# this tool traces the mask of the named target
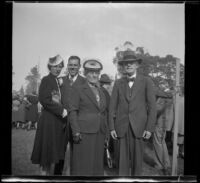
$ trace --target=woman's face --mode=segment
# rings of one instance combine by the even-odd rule
[[[86,75],[86,78],[89,83],[97,83],[99,80],[100,71],[88,71]]]
[[[58,64],[60,65],[52,66],[50,67],[50,71],[52,75],[57,76],[59,75],[63,67],[62,64]]]

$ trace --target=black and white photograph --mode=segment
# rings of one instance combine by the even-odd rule
[[[98,3],[33,3],[13,2],[12,13],[12,96],[11,147],[11,171],[14,176],[79,176],[100,176],[104,178],[111,176],[119,177],[150,176],[184,176],[184,149],[185,136],[184,112],[185,104],[184,100],[185,82],[185,3],[116,3],[112,2]]]

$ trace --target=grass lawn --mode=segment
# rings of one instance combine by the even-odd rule
[[[33,147],[35,132],[37,131],[33,130],[27,131],[23,129],[17,129],[13,128],[12,131],[12,149],[11,147],[12,153],[12,175],[39,175],[39,166],[31,163],[30,159]],[[153,159],[154,153],[152,147],[150,143],[149,143],[145,145],[145,150],[143,166],[143,175],[148,175],[152,176],[161,175],[163,174],[153,167],[154,163]],[[178,174],[183,175],[183,159],[178,158]],[[105,168],[105,175],[116,175],[115,170]],[[65,164],[64,169],[64,175],[68,175],[69,169],[67,168],[67,164]],[[68,156],[66,154],[66,161],[64,162],[68,162],[67,161]],[[172,157],[170,156],[170,157],[172,161]]]

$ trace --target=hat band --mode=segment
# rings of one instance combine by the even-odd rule
[[[92,71],[99,71],[103,69],[101,68],[84,68],[85,70]]]

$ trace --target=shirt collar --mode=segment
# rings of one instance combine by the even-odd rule
[[[72,79],[74,83],[75,82],[78,76],[78,74],[76,75],[72,78],[70,74],[69,75],[69,79],[73,78]]]

